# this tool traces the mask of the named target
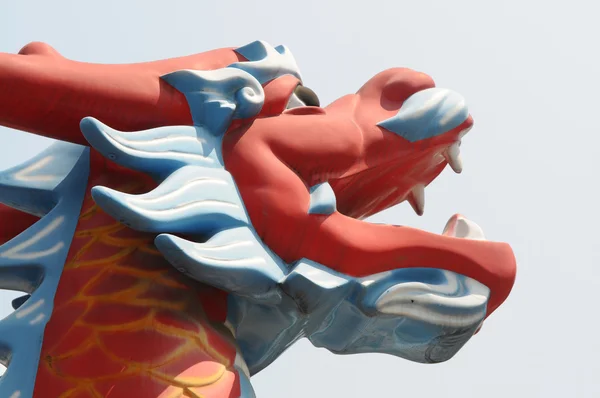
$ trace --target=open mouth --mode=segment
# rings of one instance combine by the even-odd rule
[[[485,318],[491,289],[475,279],[450,271],[440,270],[445,277],[441,283],[423,283],[417,280],[412,283],[401,283],[391,286],[380,292],[376,304],[377,311],[382,314],[407,318],[452,329],[463,328],[477,328]],[[437,165],[445,161],[455,173],[462,173],[463,165],[460,150],[462,139],[471,129],[473,125],[463,98],[451,90],[439,88],[429,88],[415,93],[407,98],[396,115],[378,124],[387,130],[401,136],[410,142],[431,138],[452,130],[457,131],[450,142],[445,142],[437,152]],[[475,223],[458,214],[451,217],[442,232],[442,236],[470,240],[486,240],[482,229]],[[320,106],[318,98],[313,91],[299,84],[290,96],[284,113],[293,113],[300,108]],[[417,183],[410,190],[405,199],[419,216],[423,215],[425,206],[425,183]]]

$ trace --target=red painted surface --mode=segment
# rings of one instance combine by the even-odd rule
[[[221,49],[189,56],[147,63],[116,65],[103,65],[68,60],[47,44],[36,42],[26,46],[17,54],[0,53],[0,124],[9,127],[71,142],[88,145],[78,128],[81,119],[91,115],[115,128],[125,130],[138,130],[166,125],[191,125],[191,116],[184,96],[158,77],[180,69],[196,69],[207,70],[220,68],[244,59],[231,49]]]

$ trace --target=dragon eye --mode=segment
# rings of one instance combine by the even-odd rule
[[[315,92],[309,88],[302,85],[298,85],[294,91],[294,93],[298,98],[301,101],[307,106],[312,106],[319,107],[320,103],[319,99]]]

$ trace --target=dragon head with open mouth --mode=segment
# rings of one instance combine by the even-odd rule
[[[81,131],[90,145],[115,164],[149,174],[159,183],[156,189],[139,196],[97,186],[91,192],[99,207],[131,228],[157,234],[155,245],[174,267],[193,278],[229,293],[226,324],[236,338],[251,373],[259,372],[299,338],[307,337],[317,346],[339,353],[381,352],[428,364],[450,359],[508,297],[516,278],[515,255],[507,244],[487,241],[478,225],[458,214],[450,218],[441,236],[405,226],[370,224],[365,218],[405,201],[421,216],[424,209],[424,189],[449,165],[454,172],[461,173],[460,143],[474,124],[463,98],[451,90],[438,88],[428,75],[404,68],[389,69],[375,76],[356,92],[321,108],[317,95],[304,84],[293,56],[285,46],[274,47],[259,41],[240,48],[207,53],[202,58],[169,60],[103,74],[112,84],[94,86],[93,69],[86,70],[87,88],[99,102],[93,113],[84,106],[64,112],[65,124],[72,118],[81,119]],[[33,133],[41,121],[28,119],[29,126],[15,126]],[[55,131],[45,134],[60,138],[60,122]],[[54,54],[33,54],[58,59]]]

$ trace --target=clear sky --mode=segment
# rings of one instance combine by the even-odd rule
[[[220,47],[244,45],[257,39],[290,47],[303,73],[305,84],[316,91],[324,104],[355,90],[377,72],[394,66],[412,67],[432,75],[440,86],[451,88],[466,96],[476,125],[463,142],[464,173],[457,175],[447,170],[427,188],[425,216],[417,217],[406,203],[375,216],[374,221],[408,225],[439,233],[450,216],[458,211],[481,225],[488,239],[510,242],[520,265],[513,294],[456,357],[444,364],[422,365],[383,355],[336,356],[302,341],[296,344],[275,363],[252,380],[259,398],[342,397],[600,397],[600,366],[595,357],[600,353],[599,322],[596,314],[600,289],[600,249],[597,230],[600,219],[597,157],[600,151],[600,133],[598,121],[600,74],[598,7],[594,1],[517,0],[489,1],[474,0],[368,1],[347,0],[263,1],[180,1],[174,2],[105,0],[97,2],[22,0],[0,4],[0,52],[16,52],[29,41],[47,41],[66,57],[83,61],[107,63],[127,63],[185,55]],[[9,167],[44,149],[50,141],[0,127],[0,170]],[[0,294],[0,316],[10,312],[9,293]]]

